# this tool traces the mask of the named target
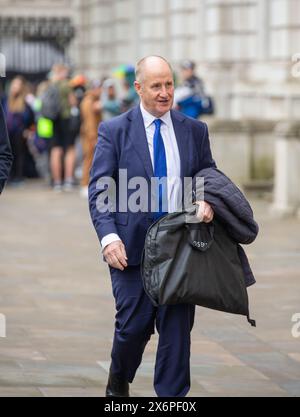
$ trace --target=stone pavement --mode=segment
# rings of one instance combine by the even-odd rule
[[[77,193],[65,194],[55,194],[40,182],[30,182],[20,189],[6,189],[0,200],[0,313],[6,316],[6,338],[0,338],[0,396],[103,396],[110,358],[114,318],[114,304],[107,267],[101,260],[97,239],[91,224],[86,201],[80,198]],[[292,315],[300,312],[300,221],[294,219],[276,220],[268,213],[268,202],[251,199],[261,231],[255,243],[246,248],[258,283],[249,289],[251,316],[257,320],[257,328],[250,327],[245,318],[197,307],[192,339],[191,373],[193,378],[189,396],[300,396],[300,338],[292,336]],[[147,346],[142,363],[131,386],[132,396],[155,396],[152,384],[157,338],[156,333]]]

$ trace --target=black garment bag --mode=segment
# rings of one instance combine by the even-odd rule
[[[245,315],[252,326],[256,325],[254,320],[250,320],[248,297],[244,274],[238,252],[238,244],[231,239],[221,222],[215,219],[210,223],[199,222],[195,223],[188,223],[188,212],[168,214],[157,221],[149,228],[146,236],[141,265],[141,270],[144,288],[146,292],[155,306],[167,304],[189,303],[229,313]]]

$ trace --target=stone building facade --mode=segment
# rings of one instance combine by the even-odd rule
[[[300,0],[77,0],[0,0],[0,52],[11,50],[15,40],[6,41],[8,32],[17,34],[18,27],[28,27],[26,47],[35,40],[59,39],[61,50],[74,64],[76,69],[94,77],[109,74],[113,68],[123,63],[133,64],[140,58],[148,54],[159,54],[165,56],[177,70],[180,59],[189,58],[197,62],[198,72],[204,79],[208,90],[216,99],[218,118],[231,120],[252,119],[276,120],[281,119],[297,119],[300,111],[300,66],[296,61],[300,56]],[[26,50],[20,36],[14,38],[19,44],[19,60],[30,67],[33,60],[22,59]],[[47,66],[47,53],[43,60]]]
[[[18,73],[33,81],[38,81],[43,79],[53,64],[60,61],[76,61],[75,51],[77,50],[75,39],[75,29],[77,16],[74,0],[0,0],[0,51],[6,59],[6,78],[8,80]]]
[[[300,2],[296,0],[101,0],[78,0],[77,5],[80,17],[79,26],[79,64],[82,70],[94,76],[107,74],[113,67],[123,63],[135,63],[137,59],[148,54],[159,54],[165,56],[176,68],[181,59],[188,58],[195,60],[198,64],[199,73],[205,79],[208,90],[214,94],[217,100],[219,117],[237,120],[244,118],[255,118],[273,120],[284,118],[297,118],[300,111],[300,81],[293,76],[293,58],[300,50]]]
[[[78,0],[77,5],[80,17],[78,38],[79,52],[79,68],[92,76],[108,75],[112,68],[123,63],[134,63],[146,54],[159,54],[165,56],[177,70],[181,59],[188,58],[197,62],[199,75],[204,79],[207,91],[215,97],[216,111],[215,117],[208,120],[213,152],[219,167],[241,185],[254,184],[271,185],[276,178],[274,208],[281,212],[294,212],[300,205],[300,180],[297,176],[298,171],[289,172],[290,161],[287,155],[293,155],[293,161],[300,161],[300,139],[294,135],[291,142],[289,132],[299,132],[293,127],[299,118],[300,108],[300,0]],[[286,143],[284,134],[278,135],[277,123],[285,120]]]
[[[115,67],[121,64],[133,64],[142,57],[149,54],[157,54],[165,56],[177,71],[181,59],[188,58],[197,62],[198,74],[204,79],[207,92],[214,96],[216,107],[216,115],[208,120],[214,156],[219,166],[241,186],[254,181],[276,181],[274,207],[280,207],[281,211],[293,212],[300,204],[300,178],[289,187],[289,158],[280,164],[283,148],[285,155],[292,155],[295,167],[300,159],[300,131],[295,128],[300,112],[300,0],[45,0],[0,0],[0,52],[8,45],[5,36],[12,17],[13,34],[17,33],[18,22],[23,19],[23,27],[38,27],[36,34],[30,28],[20,53],[11,54],[22,65],[30,65],[35,59],[27,60],[24,51],[29,47],[28,42],[42,41],[42,51],[51,44],[50,50],[61,51],[63,59],[68,58],[73,62],[75,70],[97,78],[110,74]],[[278,129],[277,123],[286,122],[284,129]],[[293,194],[282,198],[283,191]],[[44,26],[49,28],[48,36]],[[285,166],[285,175],[281,173]]]

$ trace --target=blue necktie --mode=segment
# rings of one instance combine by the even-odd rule
[[[159,179],[164,178],[164,181],[161,181],[162,185],[159,185],[159,192],[158,199],[156,199],[156,209],[154,215],[154,219],[156,220],[168,212],[164,211],[163,212],[163,208],[167,209],[167,165],[165,149],[163,139],[161,135],[160,129],[162,121],[159,119],[154,120],[155,127],[155,131],[153,139],[154,153],[154,176]],[[164,201],[164,207],[162,206]]]

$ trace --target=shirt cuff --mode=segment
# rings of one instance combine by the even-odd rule
[[[115,241],[121,241],[120,237],[115,233],[110,233],[102,238],[101,243],[102,251],[102,253],[106,246]]]

